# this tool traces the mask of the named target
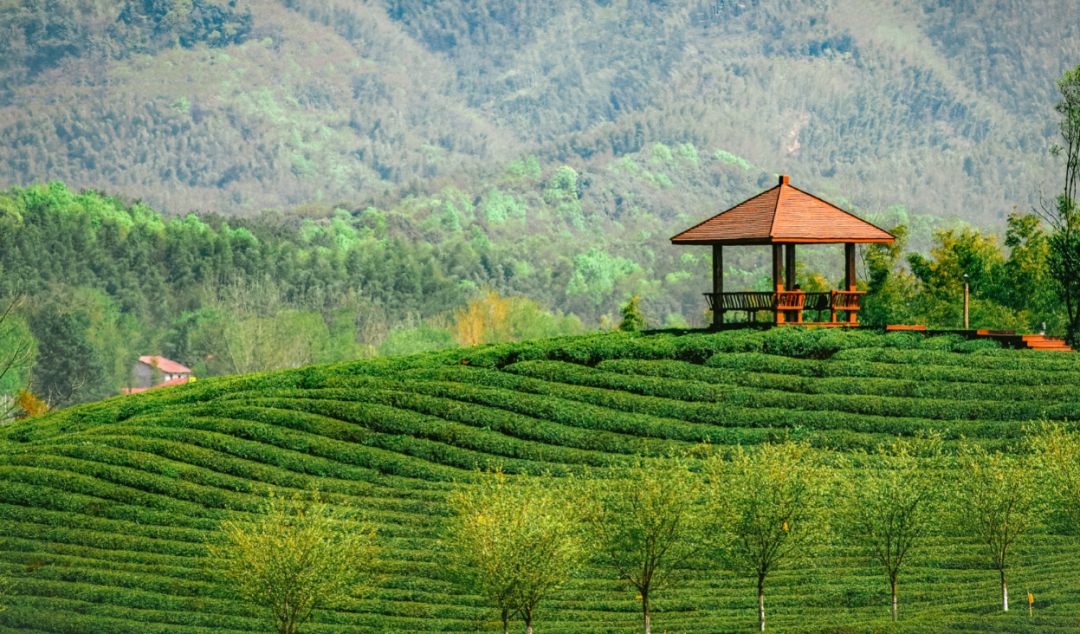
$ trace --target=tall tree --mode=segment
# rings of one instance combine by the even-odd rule
[[[1031,529],[1039,511],[1037,483],[1034,466],[1025,455],[1011,456],[1000,452],[990,453],[978,445],[963,447],[958,457],[962,471],[953,493],[955,520],[958,531],[972,537],[984,547],[983,551],[995,569],[1000,572],[1002,609],[1008,611],[1008,595],[1006,573],[1010,555],[1017,542]]]
[[[1065,304],[1067,315],[1067,338],[1071,344],[1077,344],[1080,333],[1080,212],[1077,208],[1077,188],[1080,183],[1080,65],[1075,69],[1066,71],[1056,83],[1061,100],[1054,108],[1062,117],[1059,127],[1063,143],[1050,149],[1055,156],[1065,156],[1065,171],[1062,190],[1054,200],[1043,202],[1042,214],[1055,231],[1050,237],[1050,270],[1059,287],[1059,293]]]
[[[594,504],[588,517],[599,561],[616,571],[620,577],[637,589],[642,609],[645,634],[651,634],[650,602],[656,592],[675,586],[685,578],[688,563],[702,550],[704,517],[698,503],[700,499],[699,480],[689,469],[687,463],[681,458],[647,461],[639,457],[632,465],[623,469],[610,479],[592,481],[590,490]]]
[[[64,311],[54,303],[50,303],[32,318],[30,325],[34,335],[39,341],[39,354],[33,378],[34,391],[44,395],[51,407],[65,407],[73,404],[100,399],[109,395],[109,374],[99,352],[88,338],[89,316],[82,310],[71,312]]]
[[[378,549],[374,541],[374,531],[362,524],[347,518],[327,503],[298,496],[291,499],[270,496],[260,513],[248,521],[229,520],[222,523],[222,538],[206,543],[211,559],[242,599],[266,609],[268,619],[279,634],[295,634],[316,609],[337,603],[354,595],[373,582]]]
[[[895,440],[890,446],[879,448],[877,455],[861,457],[861,466],[844,483],[845,498],[848,502],[845,519],[850,538],[883,566],[889,579],[892,598],[892,621],[898,620],[898,580],[901,570],[909,560],[913,547],[928,536],[936,522],[936,512],[940,494],[939,476],[941,465],[940,439],[934,438],[924,441]]]
[[[710,499],[720,523],[720,542],[723,557],[737,571],[757,577],[759,629],[765,631],[764,589],[768,575],[780,567],[810,556],[829,536],[827,493],[833,481],[830,469],[823,464],[818,453],[805,443],[786,442],[781,444],[767,444],[751,452],[739,447],[730,462],[714,455],[707,462]]]
[[[531,634],[537,607],[580,566],[583,553],[579,510],[566,502],[569,495],[565,489],[549,481],[539,481],[522,475],[512,480],[501,471],[483,474],[477,484],[460,486],[449,498],[454,515],[450,529],[451,561],[462,573],[460,578],[468,588],[487,598],[499,611],[504,633],[509,631],[509,619],[515,613],[519,614]]]

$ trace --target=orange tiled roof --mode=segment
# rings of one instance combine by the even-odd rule
[[[192,370],[178,363],[160,356],[140,356],[139,361],[153,367],[155,366],[163,372],[170,373],[185,373],[190,374]]]
[[[735,244],[877,242],[895,242],[895,236],[863,220],[820,199],[789,185],[787,176],[782,176],[779,185],[717,215],[671,238],[673,244]]]
[[[131,394],[143,392],[148,390],[177,385],[185,384],[192,380],[188,377],[176,377],[151,387],[121,388],[121,392],[124,394]]]

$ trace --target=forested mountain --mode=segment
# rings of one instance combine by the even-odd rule
[[[440,177],[476,179],[489,164],[535,153],[543,166],[568,162],[580,171],[655,144],[692,143],[701,151],[725,150],[773,173],[790,172],[801,184],[867,208],[904,203],[910,210],[981,223],[1001,222],[1013,205],[1028,206],[1050,167],[1045,150],[1052,141],[1053,80],[1080,58],[1080,6],[1068,0],[1004,1],[904,0],[893,2],[755,0],[499,2],[307,0],[102,0],[95,2],[18,0],[0,6],[6,36],[0,44],[0,182],[23,185],[52,179],[136,197],[172,214],[196,209],[230,213],[340,198],[384,208]],[[723,205],[742,192],[723,183],[703,183],[701,192]]]

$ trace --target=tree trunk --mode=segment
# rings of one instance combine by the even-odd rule
[[[644,634],[651,634],[651,626],[649,610],[648,599],[647,594],[643,593],[642,599],[643,603],[644,625]]]
[[[759,631],[765,631],[765,616],[764,593],[764,576],[759,576],[758,588],[759,608]]]
[[[504,630],[504,634],[509,634],[509,612],[505,607],[502,611],[501,616]]]
[[[1003,611],[1008,611],[1008,595],[1006,581],[1006,577],[1004,569],[1002,569],[1001,572],[1002,599]]]
[[[891,579],[892,601],[892,621],[895,622],[898,620],[897,607],[897,582],[895,578]]]

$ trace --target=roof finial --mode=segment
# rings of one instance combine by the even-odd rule
[[[781,185],[785,185],[789,184],[789,176],[787,175],[781,175],[779,178],[779,184]]]

